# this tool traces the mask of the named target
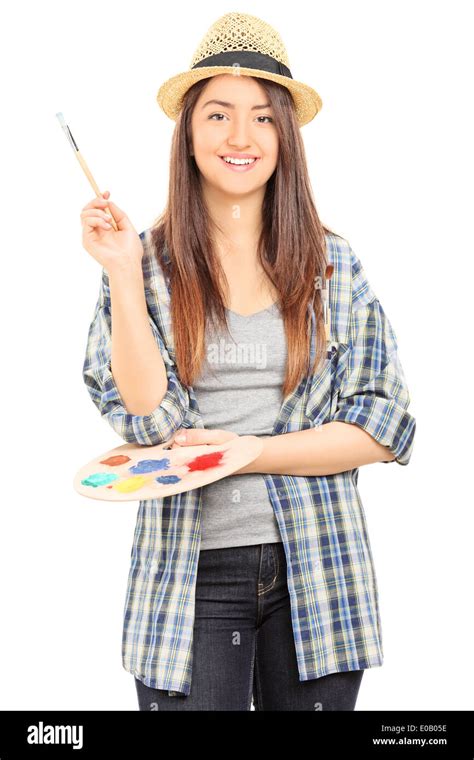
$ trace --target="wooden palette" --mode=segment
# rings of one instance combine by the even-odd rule
[[[191,490],[215,481],[235,472],[256,458],[263,449],[263,441],[255,436],[250,435],[235,437],[220,445],[198,445],[167,449],[167,443],[151,446],[143,446],[135,444],[125,444],[108,451],[92,460],[81,468],[74,477],[74,487],[77,492],[89,498],[105,501],[134,501],[158,498]]]

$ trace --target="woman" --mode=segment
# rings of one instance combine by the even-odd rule
[[[364,670],[383,663],[377,583],[364,512],[357,487],[359,466],[377,462],[409,463],[416,423],[408,412],[409,394],[398,355],[395,333],[350,244],[321,224],[314,206],[300,130],[322,107],[317,92],[293,79],[279,33],[252,15],[229,13],[214,23],[196,51],[190,71],[166,81],[157,97],[164,111],[177,121],[171,152],[169,201],[166,210],[150,229],[138,235],[125,213],[105,195],[88,203],[81,212],[84,248],[104,267],[100,294],[89,331],[83,375],[92,400],[123,440],[144,445],[219,444],[238,434],[259,435],[265,442],[261,455],[236,473],[202,488],[140,503],[124,612],[122,659],[124,668],[134,675],[141,710],[250,710],[252,699],[257,710],[353,710]],[[327,343],[321,291],[328,263],[335,267],[329,291],[330,336]],[[108,204],[119,227],[115,232],[105,219]]]

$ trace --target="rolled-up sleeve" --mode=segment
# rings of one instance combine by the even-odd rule
[[[127,442],[145,445],[155,445],[167,441],[182,424],[189,407],[189,394],[187,388],[180,381],[176,373],[176,368],[170,357],[161,334],[150,313],[148,314],[151,328],[158,345],[165,364],[168,380],[167,390],[160,404],[149,415],[139,416],[128,412],[113,377],[111,369],[111,313],[110,294],[106,270],[103,268],[100,293],[89,329],[83,369],[83,378],[90,396],[102,415],[121,438]]]
[[[378,442],[388,448],[396,458],[383,463],[394,461],[402,465],[408,464],[412,453],[416,423],[414,418],[408,410],[410,397],[403,369],[399,359],[396,335],[377,297],[352,309],[350,350],[347,352],[334,420],[358,425],[368,433]],[[362,269],[358,268],[359,276]]]

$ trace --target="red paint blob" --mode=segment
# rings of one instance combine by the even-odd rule
[[[187,463],[187,466],[190,471],[205,470],[217,466],[221,465],[221,461],[224,452],[216,452],[198,456],[194,459]]]
[[[99,463],[104,464],[111,466],[117,466],[128,462],[131,458],[126,455],[117,455],[107,458]]]

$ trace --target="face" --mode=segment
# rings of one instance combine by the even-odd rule
[[[278,156],[278,136],[274,121],[274,113],[264,89],[254,80],[247,76],[235,76],[231,74],[212,76],[202,91],[193,111],[191,122],[192,136],[192,150],[203,181],[214,188],[233,195],[245,194],[264,186],[276,168]],[[225,163],[222,156],[256,157],[252,164],[235,166]]]

